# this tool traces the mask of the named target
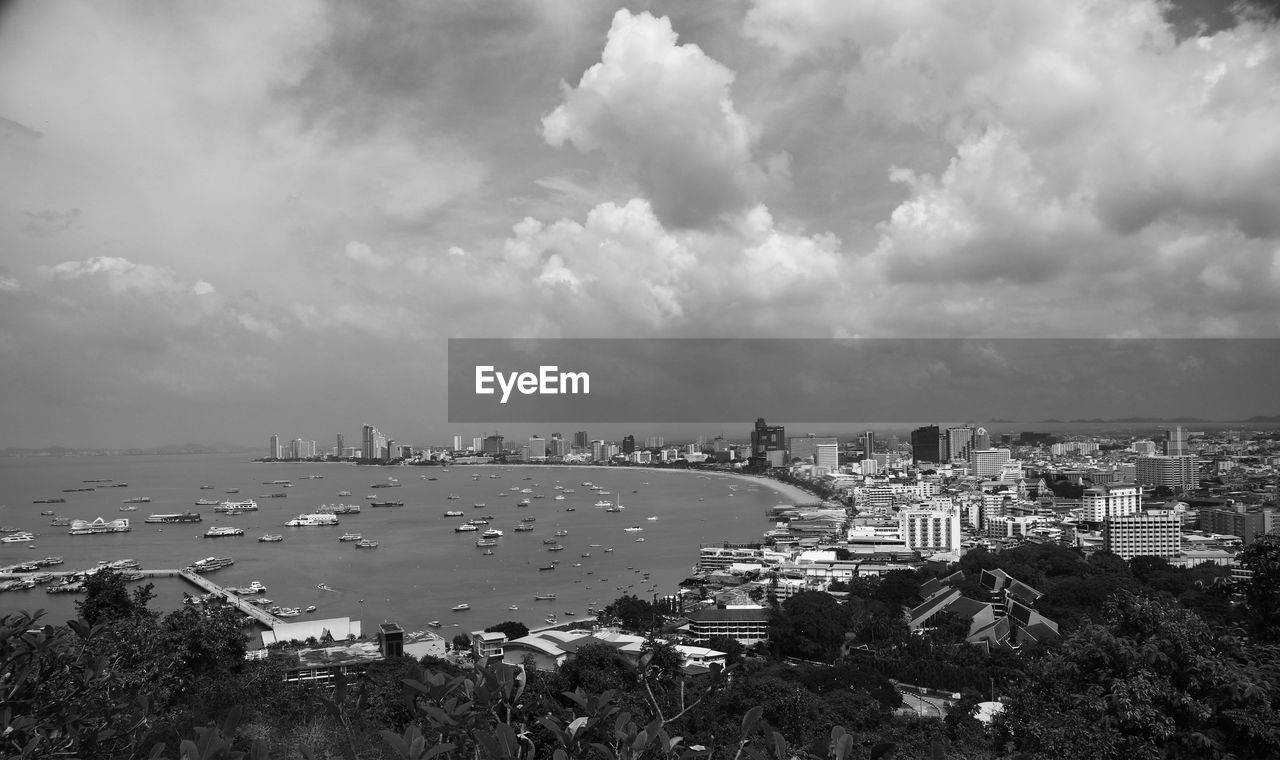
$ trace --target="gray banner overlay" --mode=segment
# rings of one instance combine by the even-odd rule
[[[450,339],[448,350],[449,422],[726,422],[764,418],[800,422],[923,422],[960,419],[1079,420],[1149,417],[1233,421],[1280,413],[1280,339]]]

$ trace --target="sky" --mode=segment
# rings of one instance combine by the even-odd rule
[[[263,443],[271,433],[327,441],[368,421],[402,441],[441,442],[483,431],[448,421],[445,366],[448,338],[1280,338],[1280,34],[1273,9],[1208,2],[1009,0],[739,0],[713,3],[501,2],[77,2],[46,0],[0,6],[0,445],[124,447],[196,442]],[[1084,393],[1076,415],[1093,417]]]

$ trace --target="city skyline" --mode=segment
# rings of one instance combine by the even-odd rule
[[[737,4],[384,4],[364,8],[315,0],[278,5],[221,3],[193,8],[140,3],[12,2],[0,14],[0,204],[0,424],[14,446],[146,447],[188,441],[252,443],[274,431],[312,430],[328,446],[353,416],[377,420],[409,441],[456,435],[445,404],[448,338],[1280,338],[1280,143],[1272,136],[1280,119],[1280,35],[1271,17],[1192,1],[1084,5],[1034,2],[895,6],[755,0]],[[1201,407],[1090,409],[1088,388],[1040,417],[1276,415],[1277,408],[1228,408],[1242,398],[1234,390]],[[1176,365],[1148,376],[1172,387],[1199,368]],[[1031,413],[983,408],[974,413],[1018,420]]]

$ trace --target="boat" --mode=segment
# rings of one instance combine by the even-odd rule
[[[215,499],[206,499],[203,498],[195,500],[194,504],[197,506],[216,506],[221,503]]]
[[[119,507],[119,511],[136,511],[138,508],[134,505],[128,504],[124,504]]]
[[[149,523],[195,523],[202,522],[202,518],[200,513],[192,512],[185,512],[183,513],[163,513],[153,514],[145,518],[144,522]]]
[[[512,604],[513,605],[509,605],[508,610],[513,611],[515,611],[520,610],[519,609],[518,605]]]
[[[452,611],[465,611],[470,609],[470,605],[466,603],[462,603],[451,607]]]
[[[532,523],[530,522],[535,522],[537,518],[533,516],[525,516],[520,518],[521,522]]]
[[[227,567],[234,564],[234,560],[230,558],[210,557],[204,559],[198,560],[192,563],[190,569],[199,574],[210,572]]]
[[[563,551],[566,547],[559,545],[555,545],[553,546],[549,546],[547,550],[550,551]]]
[[[434,628],[438,628],[442,627],[442,623],[438,620],[432,620],[427,623],[427,626]]]
[[[50,526],[57,527],[68,527],[73,523],[72,519],[64,516],[54,516],[50,522]]]
[[[611,546],[604,549],[606,553],[614,551],[614,547]]]
[[[538,567],[538,571],[548,571],[557,569],[555,565],[546,565],[548,566],[542,566]]]
[[[639,532],[645,529],[637,525],[635,526],[631,526],[623,529],[628,532]]]
[[[67,499],[60,497],[50,497],[36,499],[31,503],[40,504],[44,504],[65,503]]]
[[[449,510],[444,513],[444,517],[452,517],[463,516],[464,512],[457,510]]]
[[[457,500],[461,498],[459,495],[455,494],[451,494],[447,496],[448,501],[449,500]]]
[[[482,555],[487,556],[492,556],[495,554],[492,548],[486,548],[486,549],[482,554]]]
[[[204,535],[205,538],[228,537],[241,536],[245,534],[243,529],[228,526],[213,526],[208,529]]]
[[[455,527],[455,532],[463,532],[476,531],[479,529],[474,525],[468,523],[464,523]]]
[[[211,490],[215,487],[212,485],[200,485],[199,488],[201,490]]]
[[[101,516],[92,521],[80,520],[73,520],[70,527],[69,534],[74,535],[85,535],[105,533],[127,532],[131,530],[129,518],[118,518],[107,522]]]
[[[41,567],[60,565],[64,563],[64,559],[60,556],[49,556],[38,560],[34,560],[35,564]]]
[[[526,507],[531,505],[531,501],[527,498],[520,500],[517,504],[517,506]]]
[[[605,500],[598,500],[594,506],[599,507],[612,507],[612,502]]]
[[[286,618],[299,616],[302,611],[298,608],[284,608],[274,613],[278,617]]]
[[[490,547],[498,545],[497,539],[489,538],[481,538],[476,541],[476,547]]]
[[[92,492],[96,489],[92,487],[80,487],[78,488],[74,488],[62,489],[62,492],[68,493],[83,492]]]
[[[493,538],[500,537],[504,534],[502,530],[491,528],[484,531],[481,535],[487,538]]]
[[[213,509],[216,512],[223,512],[234,511],[238,512],[247,511],[254,511],[259,509],[258,503],[251,499],[240,501],[225,500]]]
[[[292,486],[292,481],[285,479],[277,479],[279,480],[267,481],[263,481],[263,484],[269,485],[273,485]]]
[[[571,494],[576,493],[576,489],[566,489],[562,492],[565,494]]]
[[[33,541],[35,537],[33,533],[22,531],[24,532],[15,532],[4,536],[0,538],[0,542],[7,543],[13,543]]]
[[[577,511],[575,507],[569,506],[571,507],[567,507],[565,511],[568,512],[572,512]]]
[[[348,497],[352,495],[352,491],[344,490],[343,491],[339,491],[337,495],[340,497]]]
[[[563,537],[568,535],[568,531],[565,529],[561,529],[556,531],[553,535],[557,537]]]
[[[558,539],[554,538],[548,538],[543,540],[543,544],[549,545],[553,545],[558,543]]]
[[[240,493],[240,489],[236,488],[230,488],[232,489],[228,489],[223,493],[228,494],[238,494]]]
[[[566,497],[562,494],[557,494],[554,498],[554,500],[565,500]]]
[[[315,512],[325,514],[358,514],[362,512],[362,507],[358,504],[340,504],[334,505],[326,505],[316,508]]]
[[[355,542],[363,540],[362,534],[348,532],[339,537],[337,541],[344,542]]]
[[[128,499],[123,500],[123,504],[130,504],[149,503],[152,499],[149,497],[133,497]]]
[[[372,507],[404,507],[404,501],[394,500],[389,500],[387,501],[374,501],[369,505]]]
[[[332,514],[316,513],[307,514],[305,513],[284,523],[285,527],[303,527],[326,526],[334,526],[339,524],[337,516]]]
[[[312,613],[316,611],[317,609],[318,608],[314,605],[309,605],[305,610],[305,612],[310,613]]]
[[[283,535],[279,534],[265,534],[257,539],[260,542],[283,542]]]
[[[592,556],[590,552],[582,552],[580,556],[584,558],[589,558]]]
[[[378,547],[378,542],[370,539],[363,539],[355,543],[356,549],[373,549]]]
[[[482,502],[478,502],[473,504],[474,509],[475,508],[485,508],[486,504]]]
[[[644,542],[647,540],[643,537],[639,537],[635,539],[635,542]]]
[[[486,518],[476,518],[468,521],[469,524],[478,526],[483,525],[488,525],[490,521]]]
[[[373,484],[369,487],[376,489],[386,488],[401,487],[401,483],[395,482],[397,483],[383,483]]]
[[[528,523],[522,523],[516,526],[515,526],[514,530],[518,532],[528,532],[534,530],[534,526]]]
[[[656,516],[651,516],[647,518],[645,518],[649,521],[657,521],[659,518]]]
[[[558,596],[554,593],[544,593],[542,594],[538,594],[534,596],[534,600],[555,600]]]
[[[332,591],[333,589],[325,583],[321,583],[317,584],[317,588],[321,590]]]

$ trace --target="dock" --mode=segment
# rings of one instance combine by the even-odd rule
[[[286,621],[256,606],[248,603],[241,597],[222,586],[186,568],[180,569],[146,569],[131,571],[142,574],[144,578],[182,578],[204,592],[220,596],[239,611],[267,627],[272,628]],[[29,572],[19,573],[6,570],[0,572],[0,581],[28,577],[33,574]],[[41,570],[57,578],[69,576],[84,572],[84,570],[62,571]]]

